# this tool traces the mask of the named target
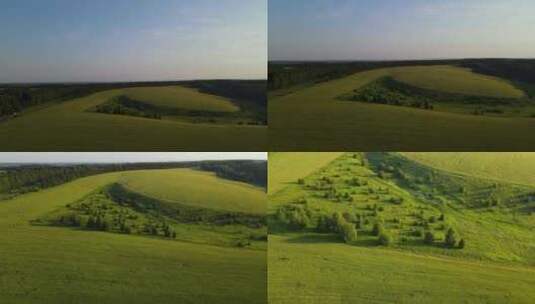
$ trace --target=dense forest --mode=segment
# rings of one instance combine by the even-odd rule
[[[402,61],[369,61],[325,62],[269,62],[268,87],[269,90],[276,90],[288,88],[297,85],[304,85],[322,82],[344,77],[359,72],[380,68],[408,66],[423,65],[455,65],[469,68],[478,73],[505,78],[513,81],[535,85],[535,59],[461,59],[455,60],[424,60]]]
[[[142,82],[120,83],[65,84],[12,84],[0,85],[0,117],[12,115],[32,106],[55,102],[60,102],[89,95],[96,92],[113,89],[122,88],[146,86],[159,86],[182,85],[198,89],[202,92],[225,97],[230,99],[244,110],[253,114],[260,123],[267,124],[266,110],[267,100],[265,92],[266,84],[266,80],[199,80],[197,81]]]
[[[192,168],[216,173],[219,177],[248,183],[262,187],[267,187],[267,166],[266,161],[240,160],[234,161],[214,161],[192,162],[152,163],[95,164],[67,164],[63,165],[59,164],[49,165],[36,164],[28,165],[16,165],[0,167],[0,198],[9,198],[24,193],[30,192],[57,185],[82,177],[109,172],[132,170],[151,169],[182,168]]]

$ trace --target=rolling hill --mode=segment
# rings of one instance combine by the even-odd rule
[[[383,68],[360,72],[346,77],[291,90],[287,94],[271,97],[269,105],[269,146],[276,151],[332,151],[341,150],[382,151],[513,151],[530,150],[535,144],[531,135],[535,130],[532,117],[535,113],[535,103],[521,91],[506,80],[477,74],[460,67],[439,65],[435,66],[414,66]],[[382,83],[385,79],[392,83],[389,87]]]
[[[135,87],[105,90],[90,95],[60,102],[54,102],[27,108],[15,117],[0,121],[0,140],[4,142],[3,151],[151,151],[155,150],[178,151],[184,150],[193,151],[262,151],[266,144],[267,128],[257,121],[255,110],[240,107],[243,103],[235,103],[229,99],[202,92],[196,89],[184,86],[157,86],[153,87]]]
[[[3,232],[0,236],[0,302],[10,303],[77,302],[124,303],[143,303],[154,301],[161,303],[266,303],[266,251],[265,228],[261,214],[237,213],[227,208],[230,203],[224,200],[225,194],[210,195],[211,191],[230,187],[249,194],[260,201],[251,200],[251,212],[259,212],[263,189],[220,179],[204,172],[181,169],[125,171],[94,175],[35,192],[20,195],[11,199],[0,201],[0,226]],[[159,191],[170,192],[177,200],[188,196],[166,186],[152,186],[167,178],[190,179],[200,182],[208,180],[211,185],[203,190],[209,200],[201,207],[161,201]],[[124,181],[143,189],[143,195],[121,186]],[[242,204],[241,211],[248,211]],[[188,188],[180,188],[184,193]]]
[[[511,182],[512,173],[493,177],[484,166],[472,165],[474,161],[484,162],[489,159],[477,153],[461,153],[450,162],[459,170],[445,170],[448,155],[418,153],[418,159],[425,159],[427,163],[442,163],[442,167],[428,165],[407,153],[376,153],[346,153],[308,175],[303,175],[283,189],[269,196],[269,209],[270,247],[268,261],[269,298],[271,303],[379,303],[388,302],[411,303],[446,303],[466,301],[472,303],[527,303],[534,296],[529,287],[535,282],[535,256],[534,237],[535,185]],[[505,159],[518,159],[515,155],[497,154],[492,158],[502,160],[501,167],[507,167]],[[280,153],[277,157],[296,158],[292,153]],[[277,179],[277,170],[270,170],[271,178]],[[533,169],[528,161],[523,166]]]

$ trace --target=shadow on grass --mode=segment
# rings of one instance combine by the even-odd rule
[[[287,239],[286,242],[291,243],[299,243],[303,244],[310,243],[343,243],[343,239],[342,241],[337,235],[333,234],[306,234]]]

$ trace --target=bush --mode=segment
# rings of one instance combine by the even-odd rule
[[[384,246],[388,246],[392,244],[392,239],[390,235],[385,231],[383,231],[379,234],[378,238],[379,244]]]
[[[427,231],[424,236],[424,243],[425,243],[429,245],[433,244],[435,239],[434,234],[432,232],[428,231]]]
[[[447,231],[444,243],[446,247],[451,248],[455,247],[457,243],[457,239],[455,231],[451,228]]]
[[[465,247],[465,243],[464,239],[461,239],[458,244],[458,248],[461,249],[463,249]]]
[[[379,236],[384,230],[383,226],[379,223],[375,223],[373,227],[372,232],[374,235]]]
[[[356,230],[354,225],[350,223],[346,222],[341,224],[342,225],[337,228],[340,230],[340,233],[346,243],[350,243],[356,241],[357,239],[357,230]]]

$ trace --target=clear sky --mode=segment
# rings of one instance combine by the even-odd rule
[[[212,160],[254,159],[259,160],[267,160],[267,153],[263,152],[229,152],[225,153],[219,152],[179,152],[173,153],[161,152],[149,153],[135,152],[131,153],[127,152],[119,152],[115,153],[109,152],[89,152],[79,153],[75,152],[71,153],[63,152],[48,152],[36,153],[26,152],[22,153],[0,152],[0,163],[95,163],[113,163],[136,162],[158,162],[181,161]]]
[[[265,79],[267,71],[267,0],[45,0],[0,0],[0,82],[54,82],[171,80],[229,78],[252,79]]]
[[[370,60],[393,59],[419,59],[484,57],[535,58],[535,1],[530,0],[293,0],[269,0],[269,60]]]

